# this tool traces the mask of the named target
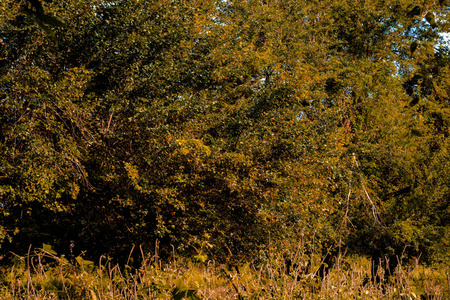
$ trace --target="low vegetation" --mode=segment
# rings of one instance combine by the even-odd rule
[[[373,282],[372,277],[372,263],[366,258],[359,256],[338,256],[335,263],[326,274],[318,274],[322,258],[318,255],[308,255],[300,251],[289,254],[269,250],[260,252],[259,257],[251,263],[232,266],[217,263],[202,256],[197,256],[187,260],[176,256],[166,261],[162,261],[156,252],[150,254],[142,253],[142,264],[140,268],[134,269],[127,265],[120,266],[102,257],[95,263],[78,256],[71,262],[62,256],[58,256],[48,245],[44,245],[45,249],[38,249],[25,256],[16,256],[12,267],[1,272],[0,295],[2,299],[165,299],[351,299],[448,299],[450,295],[450,275],[448,267],[443,266],[429,267],[423,266],[417,258],[413,264],[399,264],[395,270],[385,270],[379,267],[380,272],[389,272],[387,281]]]

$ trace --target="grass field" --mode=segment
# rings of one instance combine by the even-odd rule
[[[237,267],[230,267],[202,257],[203,263],[196,258],[188,260],[174,256],[167,261],[161,261],[157,254],[142,254],[142,264],[140,268],[133,269],[127,265],[120,267],[102,258],[96,263],[77,257],[72,259],[72,263],[64,257],[58,256],[51,248],[35,250],[28,255],[15,257],[13,266],[2,268],[0,284],[0,299],[7,299],[444,299],[450,299],[450,271],[448,266],[423,266],[418,259],[412,264],[401,264],[394,270],[386,270],[389,274],[387,282],[375,283],[371,281],[371,262],[363,257],[338,257],[327,275],[322,278],[315,271],[320,264],[320,256],[309,256],[299,252],[291,254],[292,268],[286,264],[286,254],[262,252],[255,262],[242,264]]]

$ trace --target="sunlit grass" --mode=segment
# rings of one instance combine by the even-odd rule
[[[262,252],[256,263],[244,263],[237,267],[232,268],[216,263],[213,259],[202,262],[175,257],[167,261],[162,262],[156,254],[143,254],[142,265],[138,270],[127,266],[121,268],[107,261],[103,258],[94,263],[78,257],[71,263],[66,259],[42,249],[29,255],[15,258],[13,266],[2,269],[0,285],[0,299],[7,299],[450,299],[449,269],[445,266],[430,267],[421,265],[418,261],[411,265],[402,265],[391,271],[388,282],[377,284],[371,282],[371,262],[363,257],[338,257],[334,265],[322,280],[315,272],[319,256],[313,259],[304,253],[295,253],[291,255],[292,267],[286,265],[286,254]],[[307,260],[315,261],[307,268]]]

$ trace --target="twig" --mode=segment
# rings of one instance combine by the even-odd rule
[[[382,226],[383,226],[379,211],[374,203],[370,197],[364,184],[364,179],[362,173],[360,173],[361,183],[363,189],[368,200],[370,205],[371,205],[372,213],[375,222]],[[353,158],[353,162],[352,166],[354,163],[359,169],[359,164],[356,157],[355,153],[352,153]]]
[[[228,278],[228,279],[232,285],[236,292],[238,296],[238,298],[239,300],[243,300],[244,299],[240,293],[238,288],[234,283],[232,279],[232,278],[231,274],[228,274],[222,267],[221,270],[223,274],[224,272],[225,277]]]
[[[109,131],[110,125],[112,120],[113,114],[113,112],[111,112],[107,127],[107,131]]]

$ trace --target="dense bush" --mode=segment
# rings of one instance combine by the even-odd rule
[[[446,1],[423,1],[418,4],[408,1],[243,1],[56,1],[6,0],[1,2],[0,37],[0,197],[2,209],[0,223],[1,253],[26,253],[31,245],[51,244],[61,253],[72,250],[94,259],[106,254],[125,262],[133,245],[153,250],[155,241],[159,241],[162,253],[192,254],[206,244],[205,252],[225,262],[251,257],[271,241],[281,241],[284,250],[296,247],[298,239],[304,240],[308,251],[361,253],[373,257],[420,256],[427,261],[449,261],[450,188],[449,131],[449,51],[439,34],[447,31],[450,23]]]

